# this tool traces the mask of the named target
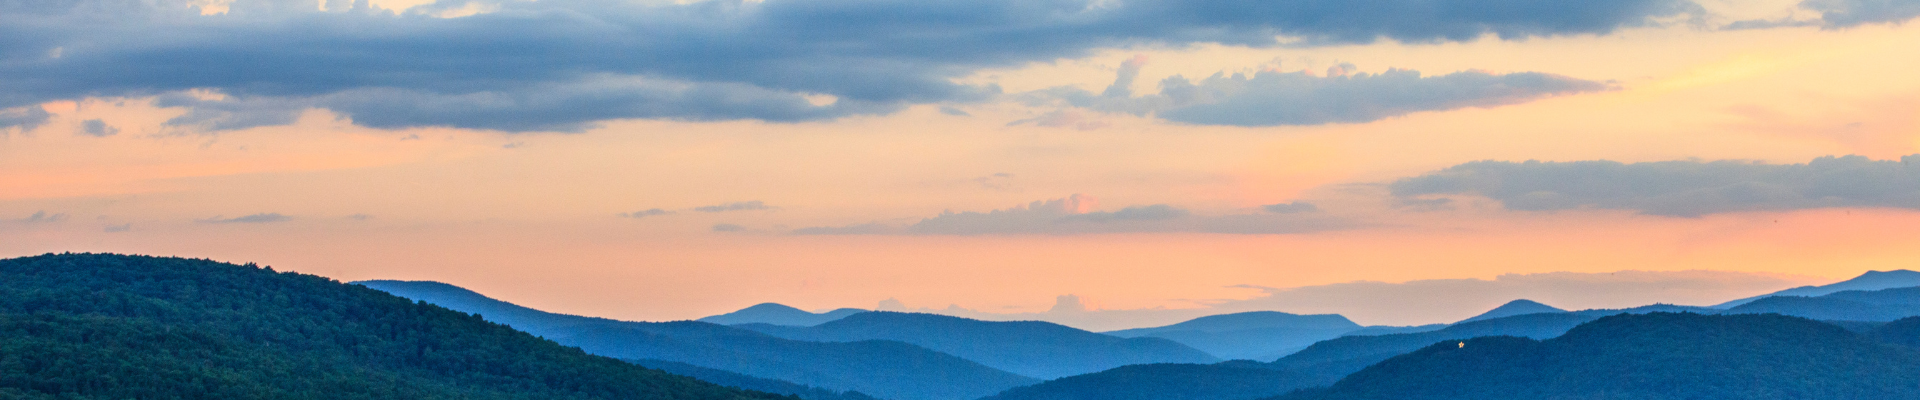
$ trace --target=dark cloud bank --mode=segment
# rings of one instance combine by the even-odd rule
[[[1543,211],[1591,208],[1629,210],[1652,215],[1692,217],[1717,213],[1843,207],[1876,207],[1920,209],[1920,155],[1909,155],[1896,160],[1873,160],[1862,156],[1822,157],[1803,164],[1769,164],[1745,161],[1673,161],[1624,164],[1610,161],[1544,162],[1477,161],[1390,183],[1391,194],[1399,199],[1426,202],[1445,200],[1434,196],[1471,195],[1488,197],[1513,210]]]
[[[1558,1],[1404,0],[1117,0],[802,0],[670,2],[557,0],[503,2],[448,0],[398,13],[369,7],[365,1],[329,0],[323,12],[310,0],[236,0],[227,14],[203,16],[185,0],[0,0],[0,129],[40,125],[47,114],[34,105],[58,99],[158,96],[158,105],[190,109],[168,124],[218,130],[291,123],[304,109],[324,108],[349,117],[358,125],[383,128],[442,126],[510,131],[579,130],[608,119],[809,121],[894,112],[910,104],[978,102],[999,95],[999,88],[952,83],[978,69],[1081,56],[1103,47],[1208,43],[1254,46],[1361,44],[1383,39],[1420,43],[1472,40],[1489,34],[1507,39],[1604,33],[1701,11],[1685,0]],[[1392,72],[1365,79],[1318,81],[1283,74],[1209,78],[1195,83],[1162,83],[1166,119],[1203,124],[1262,125],[1352,121],[1418,110],[1481,105],[1582,88],[1585,83],[1544,75],[1455,74],[1424,78],[1410,72]],[[1304,106],[1273,116],[1242,114],[1245,109],[1300,103],[1302,95],[1334,105]],[[495,12],[457,18],[429,16],[471,5],[498,8]],[[1397,99],[1378,110],[1353,109],[1370,96]],[[211,89],[225,97],[185,96],[189,89]],[[810,94],[832,95],[832,103],[809,102]],[[1270,88],[1307,89],[1306,95],[1284,94]]]

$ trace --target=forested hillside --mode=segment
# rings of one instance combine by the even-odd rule
[[[51,399],[774,399],[780,396],[727,388],[582,352],[466,314],[319,277],[203,260],[100,254],[47,255],[0,260],[0,398]]]

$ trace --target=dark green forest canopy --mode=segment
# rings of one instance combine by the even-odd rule
[[[319,277],[205,260],[102,254],[52,254],[0,260],[0,398],[91,399],[612,399],[792,399],[787,397],[727,388],[586,353],[466,314]]]

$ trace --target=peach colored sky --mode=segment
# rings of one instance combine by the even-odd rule
[[[1424,111],[1367,122],[1257,127],[1199,125],[1141,115],[1005,100],[950,105],[968,115],[941,112],[948,105],[920,104],[895,113],[796,123],[615,119],[579,133],[506,132],[438,127],[377,129],[323,108],[306,109],[294,123],[217,132],[165,123],[188,110],[155,105],[152,97],[89,97],[41,104],[53,117],[31,130],[11,128],[0,144],[0,257],[67,251],[127,252],[258,263],[345,280],[405,279],[446,281],[524,305],[562,312],[644,320],[697,318],[771,300],[805,308],[863,307],[891,297],[913,307],[957,307],[1003,313],[1045,311],[1057,295],[1074,294],[1097,309],[1192,308],[1262,295],[1241,285],[1282,288],[1353,282],[1480,278],[1530,273],[1707,270],[1757,273],[1766,278],[1739,285],[1651,295],[1639,302],[1712,302],[1920,264],[1920,210],[1897,206],[1818,206],[1666,216],[1596,206],[1540,211],[1512,209],[1484,196],[1460,195],[1446,208],[1420,208],[1396,202],[1386,184],[1472,161],[1583,161],[1750,160],[1797,165],[1822,156],[1855,154],[1888,161],[1920,150],[1920,24],[1726,30],[1676,24],[1586,35],[1428,44],[1385,42],[1317,47],[1275,47],[1139,45],[1100,49],[1089,56],[975,71],[960,83],[997,84],[1010,95],[1066,85],[1100,93],[1127,59],[1144,59],[1132,93],[1156,93],[1162,78],[1271,70],[1315,73],[1349,62],[1367,74],[1410,68],[1429,76],[1475,70],[1497,73],[1535,71],[1610,84],[1610,90],[1552,96],[1507,105]],[[1206,218],[1262,214],[1261,205],[1300,201],[1316,205],[1315,221],[1339,221],[1338,229],[1249,234],[1163,229],[951,235],[931,234],[797,235],[797,228],[871,225],[902,228],[944,212],[988,212],[1077,194],[1097,199],[1101,212],[1164,203]],[[1790,2],[1704,2],[1715,23],[1805,15]],[[1485,308],[1486,304],[1428,305],[1431,317],[1383,314],[1375,304],[1344,309],[1363,323],[1404,324],[1442,322]],[[1622,306],[1626,300],[1573,297],[1567,308]],[[758,200],[767,208],[703,213],[697,208]],[[82,134],[95,119],[118,131],[106,137]],[[273,213],[282,220],[226,223],[211,221]],[[672,213],[631,219],[619,215],[657,208]]]

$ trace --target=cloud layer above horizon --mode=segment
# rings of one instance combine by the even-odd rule
[[[1071,87],[1059,87],[1027,95],[1034,104],[1056,99],[1077,107],[1139,115],[1152,114],[1169,121],[1202,125],[1262,126],[1362,123],[1424,111],[1437,111],[1471,107],[1491,107],[1521,103],[1552,96],[1609,90],[1611,84],[1537,72],[1497,74],[1481,71],[1465,71],[1435,76],[1423,76],[1420,71],[1392,69],[1376,74],[1356,72],[1353,64],[1331,66],[1323,77],[1311,71],[1262,71],[1250,75],[1217,73],[1196,83],[1183,76],[1172,76],[1159,83],[1160,93],[1135,97],[1128,90],[1145,61],[1137,57],[1122,65],[1115,83],[1099,94]]]
[[[1509,210],[1536,211],[1591,209],[1628,210],[1651,215],[1694,217],[1716,213],[1844,207],[1881,207],[1920,209],[1920,155],[1909,155],[1896,160],[1874,160],[1861,156],[1820,157],[1805,164],[1778,165],[1746,161],[1670,161],[1627,164],[1611,161],[1541,162],[1476,161],[1419,176],[1401,179],[1389,184],[1393,197],[1410,201],[1444,201],[1443,195],[1474,195],[1493,199]]]
[[[1055,306],[1046,312],[1000,313],[970,309],[954,305],[943,308],[907,307],[897,300],[883,301],[878,310],[927,312],[988,320],[1041,320],[1099,331],[1166,325],[1202,316],[1255,311],[1278,311],[1297,314],[1340,314],[1364,325],[1412,325],[1453,322],[1482,313],[1512,300],[1527,299],[1570,310],[1601,308],[1625,308],[1659,303],[1705,306],[1816,282],[1797,277],[1722,271],[1626,271],[1599,273],[1558,272],[1527,274],[1504,274],[1491,279],[1443,279],[1419,280],[1395,283],[1364,281],[1286,288],[1242,286],[1262,293],[1247,299],[1210,301],[1198,308],[1121,309],[1089,309],[1080,296],[1060,295]]]
[[[157,105],[190,110],[166,123],[216,131],[290,123],[308,108],[328,109],[363,126],[382,128],[437,126],[514,131],[577,131],[611,119],[810,121],[894,112],[908,105],[979,102],[1000,95],[998,86],[954,83],[977,70],[1087,55],[1097,49],[1139,45],[1176,47],[1204,43],[1259,47],[1361,44],[1384,40],[1415,43],[1464,42],[1490,35],[1508,39],[1604,33],[1700,13],[1699,6],[1680,0],[1639,0],[1600,2],[1409,0],[1266,2],[1241,0],[993,1],[714,0],[684,4],[648,2],[446,0],[398,12],[358,3],[285,0],[239,0],[223,14],[207,15],[192,1],[129,3],[110,0],[68,0],[0,4],[0,115],[0,124],[29,127],[41,120],[38,103],[87,98],[154,98]],[[1231,86],[1289,85],[1283,76],[1208,79],[1195,88],[1230,93]],[[1173,108],[1169,119],[1193,123],[1272,124],[1286,121],[1250,121]],[[1280,99],[1228,95],[1225,104],[1259,104]],[[1344,121],[1365,117],[1335,110],[1326,117],[1290,117]],[[454,18],[435,17],[472,7],[493,11]],[[1446,75],[1443,83],[1484,78]],[[1394,108],[1433,108],[1418,101]]]
[[[983,212],[959,212],[947,211],[906,226],[898,226],[876,223],[854,225],[800,228],[791,232],[797,235],[1011,235],[1030,234],[1053,235],[1113,233],[1163,233],[1180,232],[1236,234],[1287,234],[1346,229],[1358,226],[1354,221],[1322,214],[1313,204],[1301,202],[1275,204],[1263,208],[1267,212],[1210,216],[1197,215],[1188,210],[1166,204],[1131,206],[1114,211],[1097,211],[1097,201],[1089,196],[1076,194],[1066,198],[1036,201],[1026,205]]]

